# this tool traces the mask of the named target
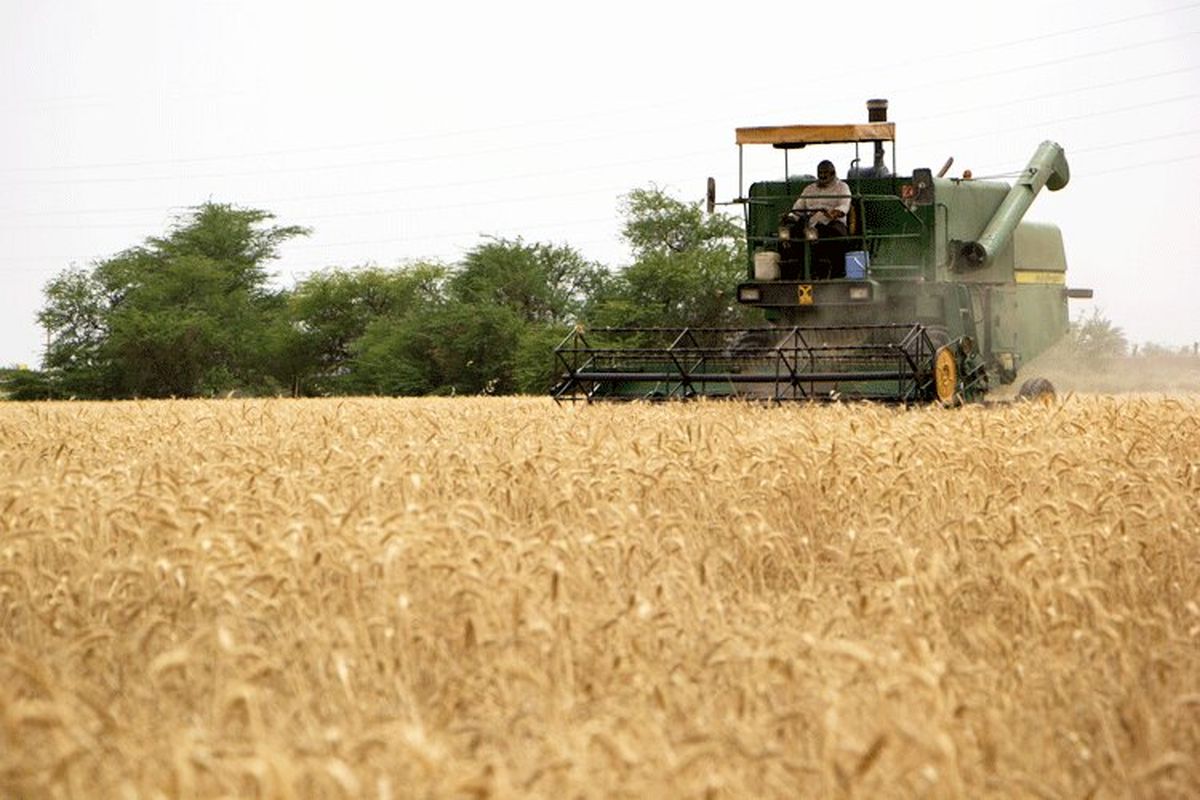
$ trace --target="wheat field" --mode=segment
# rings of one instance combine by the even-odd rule
[[[560,408],[543,399],[228,400],[0,405],[0,798],[414,797],[1197,797],[1200,783],[1200,398],[1071,396],[1057,404],[904,410],[865,405],[772,408],[721,403]]]

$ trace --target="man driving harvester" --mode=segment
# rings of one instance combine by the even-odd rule
[[[818,164],[816,181],[805,187],[789,212],[785,216],[785,223],[798,227],[803,226],[804,238],[812,243],[812,269],[814,278],[839,278],[845,275],[842,242],[823,242],[819,240],[849,236],[846,220],[851,207],[851,193],[849,185],[837,178],[835,167],[831,161],[823,160]]]

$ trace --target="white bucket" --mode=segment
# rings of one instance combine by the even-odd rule
[[[853,279],[860,280],[867,278],[867,270],[869,266],[869,254],[864,251],[850,251],[845,254],[845,274],[847,279]]]
[[[759,251],[754,253],[754,274],[755,280],[778,280],[780,276],[780,258],[779,253],[772,251]]]

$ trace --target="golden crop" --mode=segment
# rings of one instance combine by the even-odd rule
[[[1200,782],[1200,399],[1071,397],[1059,405],[905,411],[866,405],[772,408],[726,404],[560,408],[535,398],[0,404],[0,797],[16,797],[1061,797],[1198,796]]]

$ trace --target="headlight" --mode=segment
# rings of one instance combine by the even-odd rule
[[[849,298],[852,300],[870,300],[870,287],[865,285],[858,285],[849,287]]]
[[[744,302],[756,302],[760,300],[761,296],[759,288],[755,287],[743,287],[739,289],[739,301]]]

